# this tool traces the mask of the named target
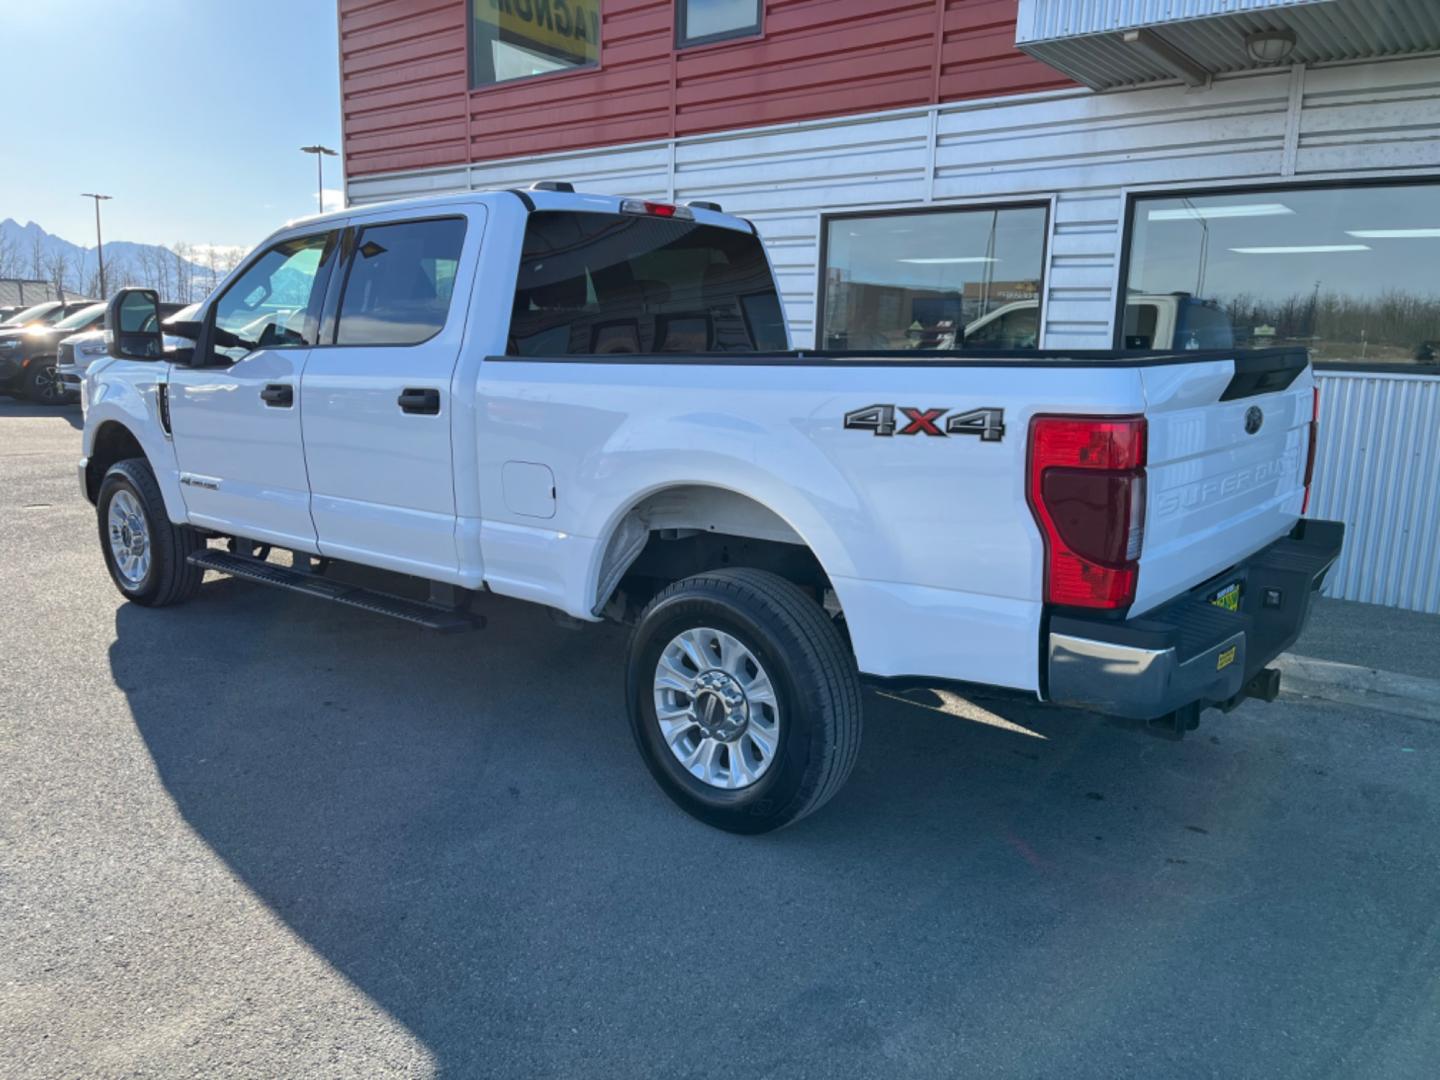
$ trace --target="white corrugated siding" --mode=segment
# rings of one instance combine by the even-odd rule
[[[1086,85],[1099,89],[1171,78],[1173,71],[1148,51],[1122,41],[1125,30],[1146,29],[1213,75],[1263,67],[1249,56],[1244,39],[1252,32],[1289,28],[1296,38],[1288,62],[1309,64],[1419,53],[1440,48],[1440,5],[1434,0],[1019,0],[1016,46]]]
[[[1260,14],[1299,6],[1338,2],[1338,0],[1019,0],[1017,15],[1017,43],[1159,25],[1170,22],[1240,13]]]
[[[569,179],[585,190],[679,199],[714,199],[756,222],[775,259],[791,330],[798,345],[814,344],[820,213],[828,211],[1055,197],[1048,272],[1044,343],[1055,348],[1106,347],[1111,343],[1125,190],[1391,170],[1440,170],[1440,60],[1427,58],[1318,68],[1296,76],[1287,69],[1229,77],[1202,93],[1168,85],[1099,95],[1085,90],[995,99],[625,146],[349,180],[348,195],[357,203],[456,189],[518,186],[536,179]]]
[[[1440,614],[1440,377],[1371,373],[1321,372],[1321,431],[1310,517],[1344,521],[1347,527],[1345,551],[1323,590],[1328,596]]]
[[[794,342],[814,345],[821,213],[871,208],[958,205],[1013,199],[1053,199],[1042,344],[1054,348],[1103,348],[1111,346],[1126,191],[1232,183],[1259,183],[1337,175],[1440,174],[1440,59],[1424,58],[1234,75],[1199,93],[1171,85],[1099,94],[1083,90],[986,100],[595,150],[349,180],[348,195],[357,204],[453,189],[521,187],[536,179],[568,179],[584,190],[679,199],[717,199],[730,211],[753,219],[772,255]],[[1374,552],[1396,551],[1398,519],[1383,514],[1351,532],[1357,538],[1373,527],[1376,539],[1352,540],[1338,594],[1436,610],[1434,564],[1440,543],[1433,525],[1416,567],[1429,558],[1429,585],[1400,589],[1396,563],[1374,560]],[[1414,497],[1437,500],[1433,473],[1427,491]],[[1335,444],[1328,422],[1323,440],[1327,454]],[[1357,408],[1388,407],[1378,399],[1365,399]]]

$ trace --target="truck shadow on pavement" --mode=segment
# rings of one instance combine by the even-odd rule
[[[424,1042],[443,1075],[937,1075],[980,1061],[989,1075],[1134,1072],[1132,1033],[1166,1050],[1172,1074],[1206,1071],[1215,1040],[1282,1021],[1276,990],[1305,978],[1330,979],[1308,931],[1287,944],[1274,924],[1297,917],[1292,903],[1277,903],[1265,868],[1298,842],[1264,795],[1287,764],[1255,735],[1243,749],[1201,733],[1174,747],[1074,714],[1006,698],[972,702],[921,693],[914,702],[869,693],[861,761],[847,788],[817,815],[777,835],[747,839],[712,831],[681,814],[655,788],[631,742],[622,704],[623,632],[610,626],[567,631],[528,606],[486,597],[489,630],[447,638],[226,579],[207,584],[197,602],[165,612],[121,605],[109,661],[162,781],[187,823],[302,940]],[[1247,1051],[1245,1072],[1306,1074],[1356,1033],[1339,1022],[1334,1034]],[[1287,867],[1285,896],[1328,875],[1329,853]],[[1284,977],[1230,981],[1261,941]]]
[[[8,418],[43,418],[56,417],[63,418],[70,426],[78,431],[83,428],[83,417],[78,403],[72,404],[49,406],[28,402],[22,399],[6,397],[0,393],[0,420]]]

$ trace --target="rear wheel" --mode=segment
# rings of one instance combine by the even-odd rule
[[[798,587],[771,573],[748,569],[726,569],[694,576],[671,585],[648,604],[632,637],[628,668],[628,696],[633,735],[651,773],[675,803],[707,824],[738,833],[761,833],[785,826],[816,810],[837,792],[853,768],[861,733],[861,698],[855,663],[840,632],[821,607]]]
[[[158,485],[148,463],[142,459],[128,459],[112,465],[102,481],[96,504],[99,538],[108,571],[120,592],[135,603],[157,607],[185,602],[196,594],[203,578],[203,570],[188,563],[187,556],[204,545],[204,540],[192,527],[170,523]]]
[[[62,404],[67,395],[56,373],[56,362],[54,358],[41,358],[31,362],[26,371],[23,389],[26,399],[42,404]]]

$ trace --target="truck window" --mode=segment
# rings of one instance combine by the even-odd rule
[[[323,233],[314,236],[285,240],[267,250],[250,264],[215,303],[214,323],[224,344],[216,348],[221,358],[231,361],[238,360],[253,349],[313,345],[317,336],[319,298],[314,286],[333,234]]]
[[[1174,347],[1178,349],[1222,349],[1234,347],[1235,342],[1231,320],[1226,312],[1217,305],[1191,299],[1181,304],[1178,313]]]
[[[466,228],[466,219],[458,217],[367,226],[357,236],[341,298],[336,343],[343,345],[414,345],[437,335],[447,319]]]
[[[508,354],[519,356],[781,351],[787,344],[781,305],[760,240],[750,233],[688,221],[609,213],[538,211],[529,215],[512,311]]]

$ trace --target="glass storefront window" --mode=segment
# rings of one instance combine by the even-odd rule
[[[470,40],[471,88],[475,88],[552,72],[596,65],[599,57],[600,33],[600,0],[470,0],[471,17]]]
[[[1316,363],[1397,363],[1440,364],[1440,183],[1280,189],[1137,198],[1133,205],[1126,302],[1119,347],[1176,349],[1304,345]]]
[[[1047,211],[1043,205],[840,217],[826,220],[822,348],[860,350],[1037,349]]]

